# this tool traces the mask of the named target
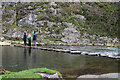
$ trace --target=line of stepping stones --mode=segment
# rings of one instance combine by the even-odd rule
[[[120,59],[120,56],[109,56],[105,54],[95,53],[84,52],[75,50],[62,49],[48,48],[40,47],[36,46],[38,47],[32,46],[31,47],[31,48],[35,49],[39,49],[47,51],[52,51],[59,52],[68,53],[75,54],[79,54],[84,55],[93,56],[106,57],[116,59]],[[30,48],[29,46],[25,47],[21,45],[12,45],[10,46],[21,47],[26,48]]]

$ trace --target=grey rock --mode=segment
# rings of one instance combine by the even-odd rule
[[[58,17],[62,17],[62,15],[63,14],[59,13],[55,15]]]
[[[108,39],[107,37],[98,37],[97,42],[100,43],[106,43]]]
[[[52,6],[50,9],[51,11],[55,11],[55,10]]]
[[[67,22],[63,23],[64,24],[70,27],[64,29],[62,33],[62,36],[64,36],[61,40],[61,41],[69,43],[73,43],[78,41],[78,37],[80,37],[80,35],[81,35],[79,31],[77,31],[75,27],[72,26],[75,26],[71,24],[73,23],[65,23]]]
[[[112,43],[112,38],[108,38],[107,41],[107,43]]]
[[[96,75],[85,75],[79,76],[77,80],[79,80],[79,78],[119,78],[120,79],[120,77],[119,77],[120,73],[107,73],[109,74]]]
[[[37,23],[35,22],[37,19],[37,15],[30,13],[30,15],[29,13],[27,17],[26,15],[26,17],[19,20],[18,22],[18,26],[23,27],[21,26],[28,25],[26,26],[31,26],[31,27],[36,29],[36,27]]]
[[[56,38],[58,36],[55,34],[51,34],[51,37]]]
[[[86,38],[83,38],[82,41],[83,44],[89,44],[90,42],[90,40]]]
[[[47,21],[47,25],[50,29],[53,25],[56,25],[56,23]]]
[[[2,8],[2,2],[0,2],[0,8]]]
[[[43,27],[44,23],[43,21],[38,21],[36,22],[38,25],[42,25]]]
[[[15,14],[15,11],[13,10],[4,10],[3,13],[6,13]]]
[[[119,42],[118,38],[114,38],[113,41],[113,43],[118,43]]]
[[[81,54],[84,55],[88,55],[90,53],[86,52],[82,52]]]
[[[101,54],[99,53],[88,53],[88,55],[93,56],[99,56]]]
[[[82,37],[86,37],[91,36],[89,34],[85,33],[84,32]]]
[[[2,26],[2,31],[5,32],[7,30],[5,25],[3,28]]]
[[[56,6],[58,5],[54,2],[50,2],[49,4],[55,6]]]
[[[4,40],[5,38],[4,37],[0,37],[0,40]]]
[[[9,7],[10,3],[8,2],[3,2],[3,4],[2,5],[7,8]]]
[[[11,26],[14,22],[14,20],[10,20],[10,21],[6,23],[9,23]]]
[[[12,34],[12,30],[10,28],[10,31],[9,29],[7,33],[5,34],[10,35]]]
[[[35,74],[39,74],[43,77],[41,78],[60,78],[57,73],[50,75],[51,74],[41,73],[37,73]]]
[[[24,34],[22,32],[18,31],[17,36],[17,38],[22,38],[22,34]]]
[[[80,15],[76,15],[75,18],[80,21],[85,22],[86,18],[84,16]]]
[[[29,6],[28,9],[30,9],[30,10],[34,8],[31,6]]]
[[[16,32],[17,30],[17,28],[13,28],[15,29],[12,31]]]
[[[71,54],[81,54],[81,51],[70,51]]]
[[[12,37],[15,38],[17,37],[17,32],[13,33]]]

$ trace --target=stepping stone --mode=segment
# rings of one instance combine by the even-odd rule
[[[108,55],[106,54],[100,54],[101,57],[108,57]]]
[[[57,49],[54,51],[59,52],[63,51],[61,50],[63,49]]]
[[[115,58],[120,59],[120,56],[115,56]]]
[[[81,51],[70,51],[71,54],[81,54]]]
[[[52,51],[52,48],[48,48],[47,51]]]
[[[24,47],[21,45],[13,45],[16,47]]]
[[[41,50],[47,50],[47,48],[41,48]]]
[[[101,54],[97,53],[88,53],[89,56],[99,56]]]
[[[61,52],[70,53],[70,50],[61,50]]]
[[[84,55],[88,55],[88,52],[83,52],[80,54]]]
[[[52,51],[56,51],[58,49],[52,49]]]
[[[13,47],[15,46],[13,45],[9,45]]]
[[[110,58],[116,59],[120,59],[120,56],[107,56]]]
[[[38,47],[38,49],[42,49],[42,47]]]

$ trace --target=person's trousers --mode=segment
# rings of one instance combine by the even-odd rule
[[[28,40],[29,43],[28,46],[31,46],[31,40]]]
[[[26,40],[24,40],[24,44],[26,47],[27,42],[26,44]]]
[[[33,40],[35,46],[38,46],[36,44],[36,40]]]

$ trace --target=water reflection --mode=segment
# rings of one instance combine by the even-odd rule
[[[27,49],[25,47],[24,49],[24,60],[26,60],[27,53]]]
[[[23,55],[24,59],[24,62],[27,67],[27,69],[33,68],[36,67],[36,62],[37,56],[36,58],[37,54],[37,49],[31,49],[31,47],[27,48],[24,48],[24,57]]]
[[[28,51],[29,52],[29,56],[31,56],[31,46]]]
[[[35,68],[36,65],[36,61],[37,49],[34,49],[33,52],[33,57],[32,55],[33,61],[33,65]]]

